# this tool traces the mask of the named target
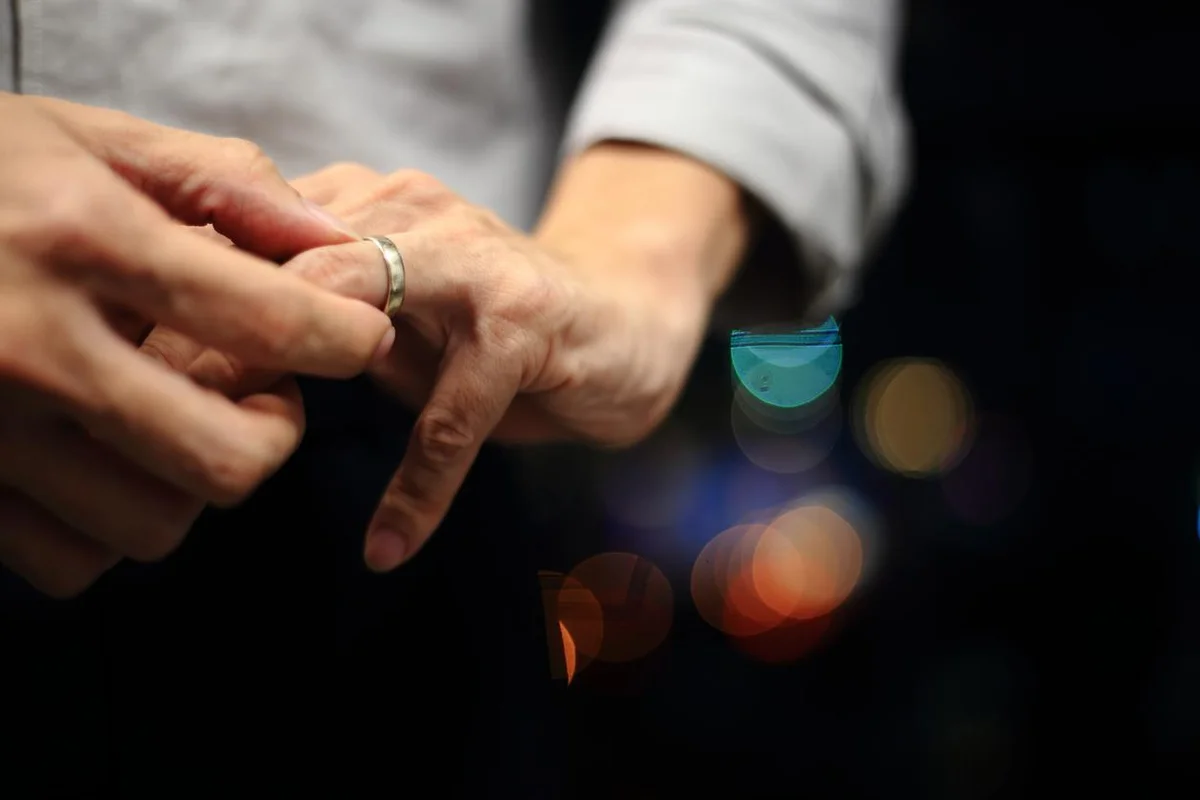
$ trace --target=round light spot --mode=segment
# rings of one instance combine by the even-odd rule
[[[857,533],[848,522],[830,508],[804,505],[784,512],[762,533],[754,553],[753,578],[757,594],[764,604],[791,621],[807,620],[828,614],[841,605],[853,590],[862,574],[863,550]]]
[[[667,636],[673,621],[673,592],[665,575],[647,559],[628,553],[608,553],[592,557],[579,564],[568,576],[593,595],[598,602],[603,616],[604,632],[598,649],[589,652],[590,644],[575,636],[576,652],[609,663],[627,662],[643,657],[660,645]]]
[[[842,424],[842,416],[837,390],[831,390],[809,404],[791,410],[763,404],[752,397],[742,387],[735,394],[731,410],[731,425],[735,441],[746,458],[761,469],[780,474],[794,474],[812,469],[824,461],[832,451],[840,435]]]
[[[887,363],[877,369],[864,381],[856,408],[856,435],[864,452],[884,468],[911,477],[927,477],[939,474],[954,466],[969,448],[973,431],[973,411],[969,396],[963,384],[947,366],[934,360],[903,360]]]

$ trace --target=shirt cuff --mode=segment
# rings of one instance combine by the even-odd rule
[[[649,20],[631,15],[614,21],[614,29],[600,50],[581,91],[568,126],[565,145],[568,156],[607,139],[635,141],[678,151],[708,164],[744,187],[788,232],[812,293],[801,312],[808,319],[821,319],[844,308],[854,299],[857,275],[878,217],[869,163],[843,120],[820,98],[798,85],[796,78],[748,41],[726,30],[680,20]],[[890,195],[899,194],[893,179]]]

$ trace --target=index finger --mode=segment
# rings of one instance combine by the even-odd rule
[[[383,312],[366,304],[328,292],[249,254],[209,241],[164,220],[142,218],[113,223],[120,229],[109,231],[99,252],[89,254],[107,263],[105,269],[85,269],[82,276],[106,299],[132,309],[203,344],[223,350],[256,367],[335,378],[353,377],[361,372],[392,343],[392,324]]]
[[[64,126],[73,138],[174,217],[188,224],[199,225],[211,223],[240,247],[274,260],[284,259],[309,248],[353,241],[357,238],[345,225],[312,203],[307,202],[286,181],[271,160],[256,144],[245,140],[217,137],[156,124],[119,111],[90,107],[53,98],[31,97],[28,101]]]
[[[509,366],[508,361],[471,343],[448,355],[444,368],[414,428],[403,461],[384,494],[370,527],[365,546],[367,564],[377,571],[389,571],[415,555],[442,522],[490,431],[497,425],[519,389],[519,374]]]

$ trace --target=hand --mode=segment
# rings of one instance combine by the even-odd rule
[[[223,397],[164,366],[162,348],[136,349],[149,326],[160,322],[196,341],[273,370],[342,377],[358,374],[390,341],[391,327],[382,312],[320,290],[270,264],[311,247],[353,240],[326,214],[309,208],[252,145],[153,126],[125,115],[51,100],[0,95],[0,301],[0,561],[56,597],[76,595],[121,556],[157,559],[177,544],[204,502],[235,504],[280,465],[297,443],[302,420],[294,388]],[[211,224],[240,249],[219,245],[179,224]]]
[[[469,204],[427,176],[404,171],[385,178],[355,165],[341,165],[297,182],[296,187],[362,232],[389,235],[403,253],[407,267],[407,296],[397,323],[397,341],[387,362],[371,371],[384,385],[421,411],[405,456],[376,513],[366,545],[368,563],[387,570],[414,554],[439,524],[485,439],[489,437],[522,441],[573,438],[611,446],[633,443],[648,434],[663,418],[681,390],[704,332],[711,300],[702,284],[676,279],[665,256],[651,248],[622,248],[615,237],[602,248],[575,236],[531,238],[507,226],[489,212]],[[346,295],[382,305],[387,277],[378,251],[368,242],[307,251],[284,268]],[[213,353],[208,362],[217,375],[230,369],[228,361]]]

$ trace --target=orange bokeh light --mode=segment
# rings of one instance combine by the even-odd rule
[[[604,635],[603,613],[599,602],[593,594],[576,579],[554,571],[541,571],[539,575],[543,586],[543,601],[548,624],[556,624],[561,636],[563,664],[558,664],[552,656],[552,672],[558,677],[563,677],[558,671],[564,668],[568,682],[594,659],[594,654],[600,651]],[[554,628],[548,628],[547,634],[552,638]]]
[[[589,558],[578,565],[566,580],[591,595],[597,602],[603,622],[603,634],[599,641],[581,638],[574,627],[564,618],[573,637],[578,657],[586,656],[601,661],[615,663],[631,661],[647,655],[664,641],[672,625],[674,612],[673,594],[669,581],[659,569],[645,558],[630,553],[606,553]]]
[[[691,590],[698,613],[713,627],[738,640],[739,649],[768,661],[789,661],[811,650],[829,628],[829,615],[845,602],[864,576],[864,548],[859,533],[845,517],[826,505],[813,502],[792,506],[777,514],[769,524],[738,525],[717,535],[702,550],[693,568]]]
[[[744,653],[759,661],[772,664],[782,664],[796,661],[814,651],[825,638],[833,623],[831,615],[808,620],[788,622],[758,634],[733,639],[735,646]]]
[[[785,511],[761,535],[754,553],[752,575],[754,587],[762,603],[787,619],[795,621],[809,620],[829,613],[842,604],[853,590],[862,574],[863,558],[862,544],[854,528],[833,510],[822,506],[802,506]]]
[[[566,675],[567,683],[570,684],[575,674],[577,663],[577,651],[573,640],[570,633],[565,624],[560,621],[559,626],[560,632],[562,639],[564,655],[566,667]]]
[[[604,611],[600,601],[594,593],[573,576],[565,576],[557,593],[556,604],[559,622],[569,633],[576,663],[575,671],[583,670],[601,652],[605,636],[605,627]]]
[[[693,567],[691,589],[694,603],[700,616],[716,629],[731,635],[746,635],[766,628],[737,610],[738,603],[730,599],[730,595],[744,590],[730,578],[741,571],[739,566],[746,562],[745,553],[747,542],[754,543],[766,527],[762,525],[748,524],[733,527],[719,534],[702,549]],[[740,604],[749,605],[743,597]]]

